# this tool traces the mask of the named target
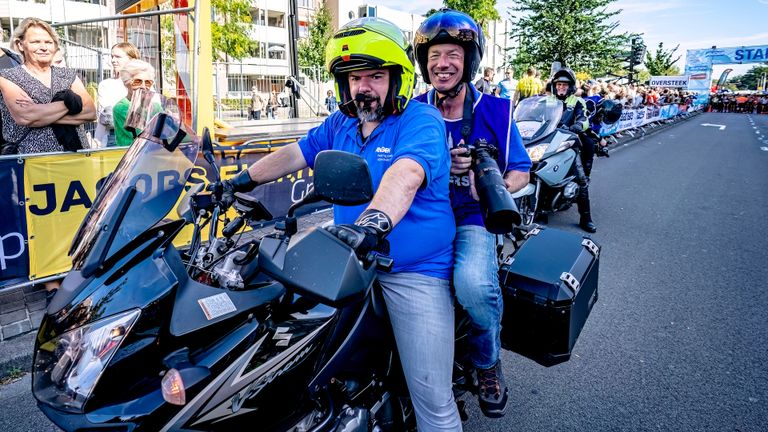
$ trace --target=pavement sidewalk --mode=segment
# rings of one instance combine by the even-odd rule
[[[32,366],[32,358],[34,346],[34,341],[36,336],[36,332],[30,332],[15,337],[4,340],[0,345],[0,383],[6,378],[17,375],[21,373],[30,371]]]

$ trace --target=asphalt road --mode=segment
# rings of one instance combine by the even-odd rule
[[[506,417],[498,421],[484,418],[475,404],[465,431],[768,431],[768,321],[768,243],[768,152],[760,149],[768,146],[768,116],[706,113],[613,152],[610,159],[597,159],[590,191],[598,232],[593,237],[603,246],[599,283],[600,297],[576,345],[574,358],[569,362],[547,369],[510,352],[503,357],[506,375],[512,391]],[[577,231],[578,214],[574,208],[551,219],[549,225]],[[701,123],[724,125],[725,129]]]
[[[507,351],[502,355],[512,394],[505,418],[494,420],[483,418],[475,401],[469,401],[469,418],[464,431],[768,431],[768,221],[768,117],[739,114],[704,114],[613,151],[610,159],[597,159],[591,189],[593,210],[599,231],[593,236],[603,247],[600,271],[600,297],[578,341],[572,361],[548,369]],[[56,430],[34,406],[28,378],[0,388],[0,428],[3,432]],[[574,209],[550,218],[550,226],[577,231],[578,215]],[[702,122],[726,126],[704,126]]]

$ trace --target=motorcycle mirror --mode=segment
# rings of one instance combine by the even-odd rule
[[[347,205],[359,205],[370,201],[373,196],[373,189],[371,177],[367,164],[361,156],[350,153],[334,150],[321,151],[316,157],[314,168],[314,185],[313,194],[324,200],[334,204]]]
[[[206,161],[211,165],[214,177],[216,182],[220,182],[220,176],[218,167],[215,161],[211,136],[209,129],[205,127],[202,133],[202,149],[203,155]]]

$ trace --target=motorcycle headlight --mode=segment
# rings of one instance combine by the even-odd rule
[[[81,412],[105,368],[140,315],[140,309],[135,309],[94,322],[72,330],[40,345],[35,355],[33,374],[33,393],[38,400],[59,409],[74,412]]]
[[[548,144],[538,144],[538,145],[527,147],[526,150],[532,162],[538,162],[542,157],[546,151]]]

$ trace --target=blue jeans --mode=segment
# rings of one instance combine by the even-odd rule
[[[498,265],[496,249],[499,240],[497,236],[487,231],[484,227],[473,225],[466,225],[457,227],[457,233],[454,243],[455,252],[454,277],[454,284],[457,300],[467,312],[471,320],[469,339],[470,347],[470,358],[475,368],[487,369],[495,365],[499,358],[501,320],[503,309],[503,299],[498,280]]]
[[[454,310],[449,281],[414,273],[380,274],[379,277],[405,377],[416,415],[418,430],[422,432],[441,431],[461,431],[462,427],[452,390],[453,353],[454,349]]]

